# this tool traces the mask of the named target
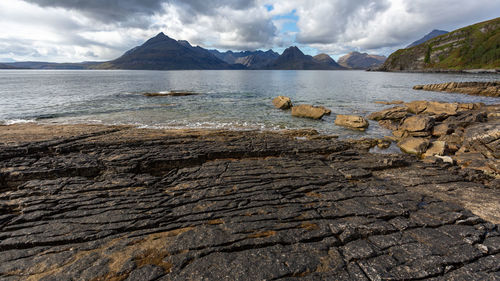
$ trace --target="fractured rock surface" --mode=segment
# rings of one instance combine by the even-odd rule
[[[483,183],[453,166],[423,163],[410,156],[398,154],[377,155],[366,152],[366,142],[332,140],[328,138],[295,138],[293,133],[232,132],[210,131],[203,132],[144,130],[127,127],[71,127],[20,125],[0,127],[0,280],[271,280],[285,279],[328,280],[409,280],[413,279],[460,280],[496,280],[500,278],[500,235],[498,227],[500,190],[486,188]],[[47,137],[49,131],[59,133],[56,139]],[[41,138],[23,136],[37,131]],[[15,130],[16,139],[5,130]]]

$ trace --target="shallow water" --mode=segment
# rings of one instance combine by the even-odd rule
[[[209,128],[232,129],[294,129],[313,128],[323,133],[336,134],[342,137],[379,136],[387,135],[388,131],[370,121],[370,127],[364,134],[333,125],[336,114],[356,114],[363,115],[389,107],[373,101],[410,100],[433,100],[451,102],[473,102],[496,103],[499,99],[444,93],[417,91],[410,89],[416,84],[439,83],[453,81],[487,81],[500,79],[499,74],[447,74],[391,73],[356,71],[118,71],[44,70],[0,70],[0,122],[7,124],[29,121],[54,123],[132,124],[145,127],[162,128]],[[275,109],[270,101],[277,95],[290,96],[295,104],[306,103],[325,106],[332,109],[332,115],[324,117],[322,121],[311,120],[292,117],[289,112]],[[201,95],[174,97],[146,97],[140,94],[144,92],[164,92],[173,90],[185,90],[197,92]]]

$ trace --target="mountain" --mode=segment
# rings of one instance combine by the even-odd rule
[[[338,62],[341,66],[352,69],[366,69],[378,67],[384,63],[387,58],[385,56],[373,55],[365,53],[351,52],[339,58]]]
[[[273,62],[269,64],[265,67],[266,69],[285,70],[329,70],[344,69],[340,66],[334,66],[317,61],[312,56],[306,55],[298,48],[295,46],[293,46],[288,48]]]
[[[18,67],[12,65],[1,63],[0,64],[0,69],[24,69],[26,68]]]
[[[101,64],[101,62],[93,62],[71,63],[62,63],[40,62],[15,62],[13,63],[4,63],[5,65],[13,67],[19,69],[56,69],[77,70],[88,69],[96,65]]]
[[[324,65],[327,65],[333,67],[331,68],[339,69],[343,69],[342,65],[341,67],[334,59],[332,59],[329,55],[322,53],[313,57],[313,60]]]
[[[420,39],[416,41],[415,41],[406,47],[406,48],[410,48],[426,42],[431,39],[435,38],[435,37],[449,33],[448,31],[438,30],[432,30],[432,31]]]
[[[101,64],[95,67],[99,69],[131,69],[154,70],[178,70],[201,69],[232,69],[237,68],[218,58],[207,50],[198,46],[196,47],[191,46],[188,41],[177,41],[167,36],[163,33],[159,33],[158,35],[148,40],[142,45],[134,48],[126,52],[120,57],[112,61]]]
[[[468,26],[434,38],[424,43],[407,49],[401,49],[391,54],[384,64],[379,70],[386,71],[454,71],[474,69],[496,69],[500,68],[500,17],[492,20],[487,21]]]
[[[266,66],[279,57],[279,54],[271,50],[265,51],[252,51],[234,52],[230,51],[224,52],[220,52],[217,50],[209,50],[212,54],[230,64],[240,64],[250,69],[260,69]]]

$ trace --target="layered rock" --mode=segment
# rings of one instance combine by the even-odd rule
[[[369,124],[367,120],[361,116],[353,115],[337,115],[335,121],[333,122],[337,125],[363,131],[369,126]]]
[[[296,139],[307,132],[252,132],[144,130],[129,127],[0,125],[0,277],[7,280],[268,280],[289,278],[311,280],[405,280],[434,278],[448,280],[493,280],[498,277],[500,234],[497,225],[486,221],[500,223],[500,191],[486,188],[482,179],[448,165],[423,163],[406,155],[379,155],[366,152],[375,141],[342,141],[323,138]]]
[[[487,106],[483,104],[473,103],[447,103],[428,101],[413,101],[401,106],[394,107],[370,114],[369,118],[377,120],[382,127],[392,130],[398,144],[403,151],[425,157],[442,156],[450,155],[458,164],[464,168],[479,170],[490,176],[500,178],[500,168],[498,164],[500,157],[500,113],[500,106],[496,105]]]
[[[500,97],[500,84],[499,80],[494,82],[452,82],[436,84],[418,85],[414,86],[412,89],[419,90],[455,93],[459,93],[471,95],[481,96]]]

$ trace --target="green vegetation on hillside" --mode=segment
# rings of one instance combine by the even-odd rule
[[[476,24],[459,29],[447,34],[436,37],[426,42],[411,48],[398,50],[392,54],[382,68],[384,70],[419,70],[434,69],[438,70],[491,69],[495,69],[500,68],[500,17],[492,20]]]

